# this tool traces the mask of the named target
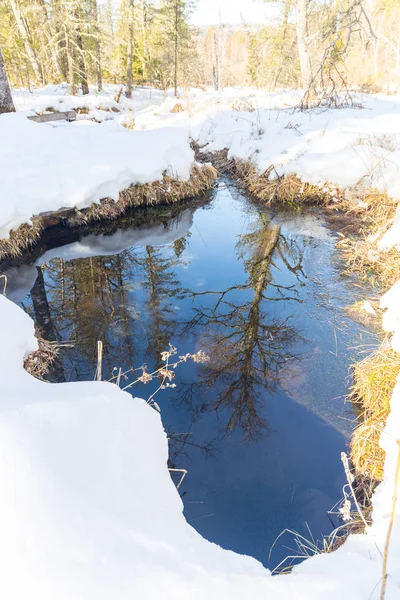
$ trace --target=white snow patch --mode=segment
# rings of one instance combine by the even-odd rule
[[[174,128],[151,131],[130,131],[114,121],[97,124],[82,122],[67,124],[62,127],[53,127],[49,124],[40,124],[29,121],[23,113],[0,115],[0,140],[7,140],[0,148],[0,182],[2,198],[0,206],[0,238],[6,238],[11,230],[26,222],[34,215],[64,207],[84,208],[106,197],[118,200],[119,193],[133,184],[142,184],[161,180],[164,172],[183,180],[188,180],[194,159],[186,130]]]

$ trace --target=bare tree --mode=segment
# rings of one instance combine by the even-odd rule
[[[7,77],[4,63],[2,53],[0,47],[0,114],[3,113],[14,112],[15,110]]]
[[[86,69],[82,36],[81,29],[81,17],[79,7],[77,4],[75,15],[76,19],[76,44],[78,51],[78,60],[79,74],[81,83],[82,93],[84,95],[89,95],[89,89]]]
[[[36,52],[33,46],[29,29],[27,22],[23,17],[17,0],[10,0],[10,4],[18,27],[19,32],[24,43],[25,49],[36,78],[38,83],[44,83],[42,69],[37,57]]]

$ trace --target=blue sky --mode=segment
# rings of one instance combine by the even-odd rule
[[[244,22],[249,23],[265,23],[276,15],[277,7],[271,2],[266,2],[258,0],[197,0],[197,10],[193,15],[191,20],[193,24],[198,26],[216,23],[220,22],[220,13],[222,23],[232,23],[232,24]]]

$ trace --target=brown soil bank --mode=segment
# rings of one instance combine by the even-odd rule
[[[213,185],[217,177],[217,172],[211,165],[193,165],[189,181],[180,181],[170,177],[165,174],[162,180],[148,184],[134,185],[120,193],[117,203],[109,198],[105,198],[85,209],[65,209],[33,216],[31,220],[32,224],[23,224],[14,231],[10,231],[10,238],[0,240],[0,261],[5,263],[9,259],[21,256],[28,251],[32,251],[39,243],[46,231],[62,224],[66,228],[74,228],[98,222],[121,218],[129,209],[136,207],[172,204],[191,199],[209,190]]]

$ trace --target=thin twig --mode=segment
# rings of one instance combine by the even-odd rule
[[[102,378],[102,365],[103,349],[103,345],[102,341],[99,340],[97,344],[98,356],[97,363],[96,376],[96,380],[101,382]]]
[[[394,489],[392,501],[392,506],[387,534],[386,537],[385,546],[383,555],[382,570],[382,584],[380,596],[380,600],[384,600],[386,591],[387,579],[388,578],[387,569],[388,554],[391,536],[394,522],[396,506],[397,502],[397,493],[399,481],[400,473],[400,440],[397,440],[398,450],[396,467],[394,481]]]
[[[356,497],[352,484],[354,478],[350,471],[347,455],[343,451],[341,454],[341,458],[344,468],[346,476],[352,495],[354,503],[366,529],[368,528],[368,524],[362,512]]]
[[[181,469],[169,468],[168,470],[171,472],[178,472],[182,473],[181,479],[180,480],[176,487],[177,487],[178,490],[188,472],[186,469]]]

